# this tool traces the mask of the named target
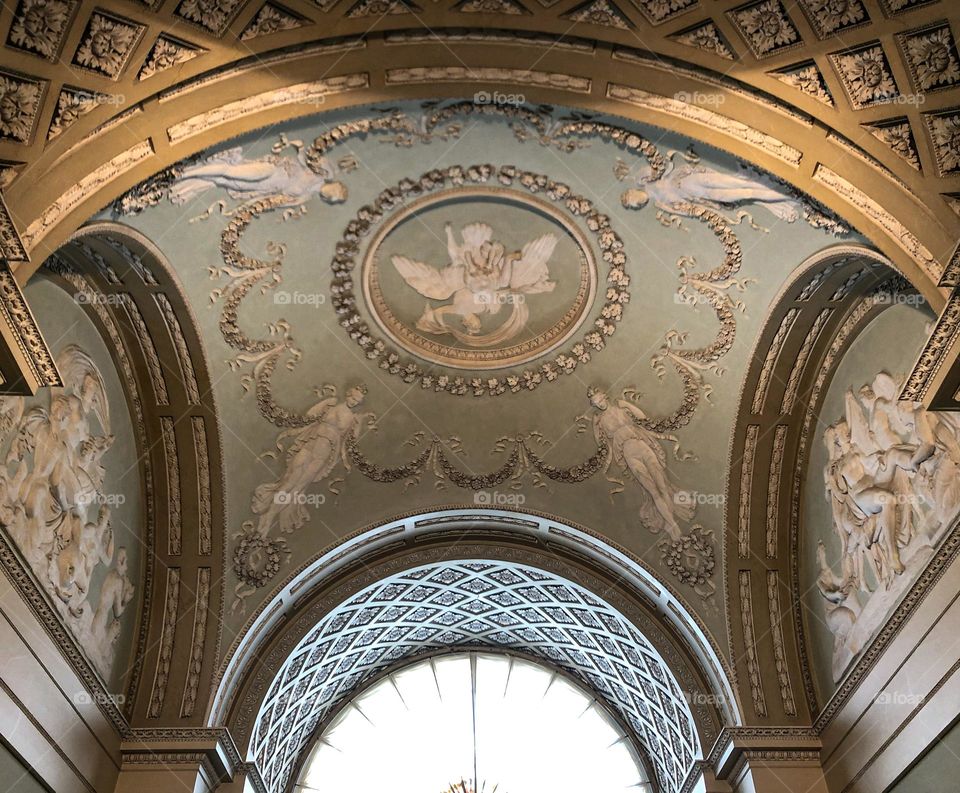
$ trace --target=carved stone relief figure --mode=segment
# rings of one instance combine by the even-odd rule
[[[793,222],[804,215],[804,202],[790,193],[788,189],[758,175],[728,174],[702,165],[698,156],[691,153],[683,154],[684,165],[676,165],[677,152],[671,152],[666,159],[666,170],[657,177],[648,166],[641,167],[636,179],[637,186],[626,190],[620,198],[626,208],[641,209],[651,200],[658,209],[673,214],[689,214],[686,206],[730,209],[752,204],[760,204],[781,220]],[[620,172],[621,179],[627,174]]]
[[[907,403],[896,400],[903,381],[881,371],[870,384],[846,392],[844,416],[824,431],[823,440],[829,456],[824,470],[825,489],[841,554],[830,564],[825,544],[818,546],[819,575],[816,583],[824,598],[827,624],[834,636],[833,679],[839,680],[852,660],[862,650],[918,576],[960,508],[960,434],[954,418],[926,412],[918,403]]]
[[[458,244],[450,226],[446,226],[447,244],[450,262],[440,269],[404,256],[392,256],[392,263],[408,285],[427,298],[434,300],[453,300],[450,304],[433,307],[428,304],[416,325],[418,329],[431,334],[451,334],[460,341],[471,346],[487,346],[506,342],[525,330],[530,308],[521,296],[552,291],[556,284],[549,279],[548,262],[557,243],[557,236],[545,234],[525,244],[521,251],[507,252],[502,244],[493,238],[493,229],[485,223],[472,223],[461,229],[462,244]],[[504,303],[511,303],[512,309],[509,318],[491,333],[481,334],[480,314],[497,314]],[[445,318],[447,314],[458,316],[463,329],[448,324]]]
[[[683,535],[677,520],[689,521],[694,515],[694,506],[681,496],[681,491],[668,480],[666,453],[661,445],[662,434],[653,432],[641,425],[648,418],[639,407],[625,399],[619,399],[613,402],[603,390],[590,389],[588,396],[595,413],[590,419],[597,442],[609,445],[610,450],[604,472],[608,473],[612,464],[617,464],[640,486],[645,497],[640,510],[642,523],[653,531],[664,530],[674,542]],[[617,482],[622,490],[623,483],[618,480],[610,480]]]
[[[92,358],[77,345],[68,345],[56,360],[67,386],[51,391],[49,407],[36,406],[26,409],[22,397],[4,397],[0,409],[2,439],[8,442],[4,464],[0,466],[0,520],[96,668],[107,678],[111,672],[120,628],[119,618],[135,592],[127,571],[126,549],[116,549],[110,514],[111,495],[105,492],[105,470],[101,461],[113,444],[104,379]],[[105,571],[98,592],[94,592],[92,582],[100,569]]]
[[[264,538],[275,529],[285,533],[293,532],[307,522],[306,493],[308,487],[329,477],[339,462],[348,472],[352,466],[347,452],[349,439],[356,435],[364,424],[374,427],[374,414],[357,412],[365,400],[366,388],[362,385],[349,388],[341,402],[334,393],[314,405],[306,414],[309,421],[306,425],[286,430],[277,439],[278,450],[286,446],[284,469],[276,481],[261,485],[255,491],[251,509],[258,517],[256,529]]]
[[[288,200],[283,204],[289,208],[299,207],[317,196],[330,203],[342,203],[348,192],[344,183],[334,180],[335,167],[325,160],[320,161],[319,167],[314,163],[315,170],[308,165],[303,144],[299,141],[289,141],[282,135],[271,155],[255,159],[245,159],[240,146],[213,155],[201,161],[184,167],[178,180],[172,186],[169,194],[172,204],[183,204],[215,186],[225,190],[231,198],[245,201],[258,198],[283,197]],[[293,148],[297,153],[295,158],[281,155],[286,148]]]

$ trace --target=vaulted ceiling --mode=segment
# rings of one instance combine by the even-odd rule
[[[17,251],[15,236],[5,231],[7,259],[24,258],[34,247],[39,261],[69,234],[68,216],[79,220],[107,202],[90,198],[101,189],[115,195],[161,167],[210,144],[213,125],[221,137],[288,116],[371,99],[462,93],[465,86],[516,85],[528,99],[621,107],[626,114],[645,111],[705,136],[740,138],[739,147],[828,203],[845,203],[897,241],[890,252],[939,309],[944,299],[932,289],[950,255],[960,224],[960,64],[947,3],[930,0],[800,0],[796,3],[681,0],[429,0],[286,0],[171,0],[89,3],[72,0],[21,0],[2,9],[0,25],[5,46],[0,53],[0,153],[3,193],[27,250]],[[749,130],[728,123],[734,117],[752,119]],[[868,195],[886,195],[884,207],[872,206]],[[917,221],[902,227],[887,214]],[[21,284],[32,267],[17,274]]]

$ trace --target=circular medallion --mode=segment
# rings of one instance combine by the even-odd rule
[[[544,200],[499,186],[474,186],[439,191],[408,204],[383,223],[367,250],[362,269],[363,295],[375,322],[392,342],[420,358],[457,369],[486,370],[522,365],[550,352],[566,342],[585,321],[597,291],[597,266],[587,237],[569,216]]]

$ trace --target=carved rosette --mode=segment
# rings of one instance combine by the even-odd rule
[[[29,143],[40,108],[44,84],[38,81],[7,73],[0,72],[0,137],[19,143]]]
[[[52,60],[56,60],[70,20],[76,8],[77,2],[62,0],[21,0],[17,7],[7,40],[8,45]]]
[[[900,94],[882,46],[878,42],[864,47],[830,55],[831,59],[842,82],[851,104],[855,110],[892,100]]]
[[[801,37],[782,4],[777,0],[764,0],[732,10],[728,15],[749,46],[754,55],[759,58],[770,56],[801,44]]]
[[[898,38],[905,61],[916,89],[920,91],[938,90],[950,87],[960,83],[960,60],[952,33],[948,24],[936,27],[904,34]]]
[[[114,79],[119,78],[145,30],[144,26],[123,18],[96,11],[91,17],[73,60],[74,64]]]

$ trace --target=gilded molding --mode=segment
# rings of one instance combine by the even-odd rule
[[[890,239],[914,260],[917,264],[934,282],[938,281],[941,273],[940,267],[928,249],[920,242],[918,238],[880,204],[854,185],[821,163],[818,163],[812,178],[842,197],[853,205],[887,233]]]
[[[773,560],[777,557],[779,512],[781,485],[781,476],[788,425],[781,424],[776,426],[768,479],[766,514],[766,557]]]
[[[154,152],[152,141],[148,139],[133,146],[118,155],[80,179],[66,191],[31,224],[23,236],[24,243],[28,249],[32,249],[52,228],[75,209],[92,194],[147,159],[153,156]]]
[[[950,296],[943,311],[937,320],[932,333],[926,342],[921,353],[902,390],[899,399],[918,402],[923,400],[926,396],[933,378],[945,364],[950,365],[946,360],[947,353],[953,346],[960,332],[960,292],[955,290]]]
[[[259,93],[249,97],[224,104],[190,117],[167,128],[167,134],[170,142],[176,144],[207,131],[214,127],[233,122],[246,116],[290,105],[312,105],[319,109],[325,102],[327,96],[369,88],[369,76],[366,72],[350,74],[297,84]]]
[[[776,669],[781,698],[786,716],[797,716],[797,709],[787,665],[782,626],[782,616],[779,598],[779,579],[777,570],[767,570],[767,595]]]
[[[752,145],[770,155],[779,159],[795,168],[799,167],[803,154],[800,150],[793,147],[774,137],[729,117],[703,107],[677,99],[647,92],[641,89],[613,83],[607,86],[607,97],[642,108],[675,116],[706,127],[713,131],[725,134]]]
[[[195,598],[194,620],[188,669],[185,683],[180,712],[181,718],[187,718],[193,715],[197,702],[203,664],[208,616],[211,576],[211,567],[200,567],[197,572],[197,586]]]
[[[778,329],[767,350],[758,380],[751,408],[753,414],[758,415],[763,411],[775,365],[788,335],[800,313],[799,309],[791,308],[785,314]]]
[[[22,240],[10,213],[3,195],[0,190],[0,257],[10,262],[28,261],[29,257]]]
[[[19,363],[27,367],[36,387],[63,385],[53,357],[28,306],[16,279],[5,262],[0,267],[0,315],[19,351]]]
[[[174,643],[179,610],[181,570],[177,567],[170,567],[167,571],[165,603],[156,671],[150,698],[148,713],[150,718],[159,718],[166,694],[173,657]]]
[[[121,293],[119,297],[126,312],[144,355],[157,403],[164,406],[169,404],[169,395],[160,360],[151,334],[137,304],[129,294]]]
[[[177,354],[177,359],[186,393],[188,404],[195,405],[200,405],[200,395],[195,372],[189,350],[183,332],[182,327],[169,299],[164,293],[160,292],[154,294],[156,303],[160,309]]]
[[[751,587],[751,572],[747,570],[740,570],[738,574],[741,622],[746,650],[746,663],[753,707],[757,715],[763,717],[767,715],[767,711],[756,647],[752,594]]]
[[[741,464],[740,483],[740,493],[738,517],[738,556],[742,559],[749,559],[750,535],[750,520],[751,498],[755,459],[760,427],[756,424],[752,424],[747,427]]]
[[[182,513],[180,471],[180,463],[174,422],[173,418],[163,415],[160,419],[164,454],[167,474],[168,536],[168,553],[173,556],[181,555],[182,550]]]
[[[827,321],[833,312],[832,308],[824,308],[820,312],[806,335],[794,361],[785,389],[781,404],[780,411],[784,415],[790,413],[794,408],[798,394],[800,379],[814,346]]]
[[[200,555],[207,556],[212,552],[212,512],[211,475],[206,431],[204,418],[200,416],[192,416],[191,421],[197,466],[198,484],[198,551]]]
[[[523,69],[517,69],[498,67],[471,67],[445,66],[443,67],[417,67],[386,69],[385,80],[388,85],[394,85],[428,83],[501,83],[521,85],[530,85],[580,93],[589,93],[593,82],[588,78],[566,74]]]
[[[237,77],[260,68],[278,66],[282,64],[315,56],[362,50],[367,46],[365,40],[354,38],[333,43],[319,42],[285,48],[275,52],[254,55],[209,71],[166,89],[158,94],[157,101],[162,104],[199,89],[204,88],[225,80]]]

